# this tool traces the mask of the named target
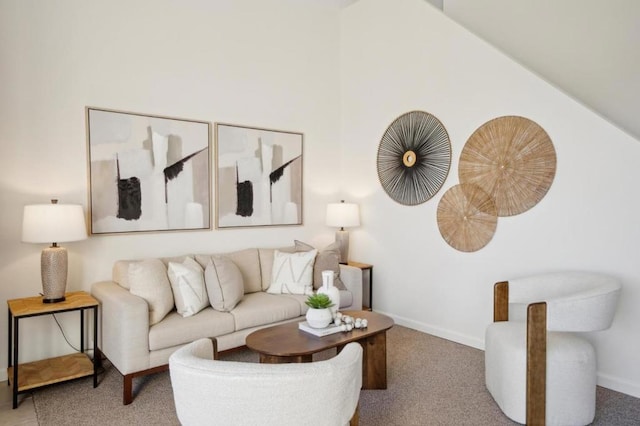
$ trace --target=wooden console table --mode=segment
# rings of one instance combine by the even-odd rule
[[[8,366],[7,370],[9,383],[12,387],[13,405],[14,410],[18,405],[18,394],[39,387],[87,376],[93,375],[93,388],[97,387],[97,374],[99,362],[97,343],[98,301],[85,291],[65,293],[66,300],[58,303],[42,303],[42,296],[8,300]],[[23,364],[19,364],[19,320],[26,318],[65,312],[80,311],[80,352],[48,359]],[[92,361],[84,351],[84,311],[93,308],[93,336],[94,358]]]

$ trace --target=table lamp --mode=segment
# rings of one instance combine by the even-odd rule
[[[327,226],[335,227],[339,227],[340,231],[336,231],[336,240],[340,247],[340,263],[345,264],[348,262],[349,243],[349,233],[343,229],[346,227],[354,227],[360,225],[359,212],[359,208],[357,204],[353,203],[346,203],[342,199],[340,203],[331,203],[327,205],[326,222]]]
[[[86,226],[82,206],[76,205],[57,204],[57,200],[51,200],[51,204],[25,205],[23,213],[22,241],[30,243],[51,243],[50,247],[43,249],[41,256],[41,273],[43,292],[43,303],[57,303],[65,300],[68,258],[66,249],[57,245],[58,243],[82,240],[87,238]]]

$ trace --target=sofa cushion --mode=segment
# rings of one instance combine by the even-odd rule
[[[209,306],[195,315],[184,318],[174,311],[167,315],[162,322],[156,324],[149,329],[149,349],[153,351],[188,343],[203,337],[215,337],[234,332],[234,318],[228,313],[216,311]]]
[[[165,266],[159,259],[145,259],[145,260],[129,263],[128,281],[130,286],[131,293],[144,299],[149,304],[149,324],[152,325],[157,323],[163,319],[174,307],[174,302],[173,295]]]
[[[347,290],[341,290],[339,291],[340,297],[340,304],[339,308],[342,309],[342,308],[351,306],[353,303],[353,295],[351,291]]]
[[[309,308],[305,303],[309,295],[284,294],[280,296],[282,297],[286,297],[296,301],[300,306],[301,312],[302,315],[307,314],[306,313]]]
[[[313,286],[313,266],[317,251],[315,250],[304,252],[287,253],[276,250],[274,253],[274,259],[271,284],[266,292],[273,294],[312,294]]]
[[[204,279],[204,272],[201,266],[191,257],[186,257],[183,262],[168,262],[168,274],[172,290],[177,311],[181,316],[186,317],[194,315],[209,305],[209,301]]]
[[[322,277],[322,271],[329,270],[334,271],[334,286],[340,290],[347,290],[339,275],[340,271],[339,264],[340,255],[338,242],[334,242],[323,249],[318,251],[314,265],[314,269],[313,288],[316,290],[323,286]],[[301,241],[295,240],[295,247],[297,252],[314,250],[314,247]]]
[[[252,248],[229,253],[222,253],[234,262],[241,272],[243,280],[245,294],[256,292],[262,290],[262,282],[258,249]],[[209,262],[211,255],[197,255],[196,259],[204,269]]]
[[[235,327],[236,331],[256,326],[265,325],[284,320],[295,318],[302,315],[300,303],[292,298],[269,294],[264,292],[255,292],[257,293],[245,294],[241,302],[230,312],[235,320]]]
[[[229,311],[234,308],[244,295],[244,286],[241,272],[234,262],[224,256],[212,255],[206,267],[204,275],[208,295],[211,306],[216,310],[221,311]]]

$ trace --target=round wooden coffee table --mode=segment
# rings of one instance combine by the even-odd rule
[[[261,329],[249,334],[246,339],[246,346],[260,354],[260,363],[268,363],[312,362],[312,354],[336,347],[338,352],[347,344],[351,342],[359,342],[363,348],[363,374],[362,379],[363,389],[387,389],[386,360],[386,331],[394,325],[394,321],[390,317],[370,311],[346,311],[342,313],[357,318],[367,319],[368,327],[364,329],[354,329],[349,332],[341,332],[321,337],[316,336],[299,329],[297,322],[288,323]]]

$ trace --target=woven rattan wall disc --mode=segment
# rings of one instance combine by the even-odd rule
[[[538,203],[547,193],[555,176],[556,166],[556,153],[551,140],[545,131],[536,123],[526,118],[514,116],[504,116],[492,120],[484,124],[473,133],[462,150],[459,165],[459,182],[478,185],[493,198],[498,210],[498,216],[512,216],[526,211]]]
[[[404,205],[414,205],[422,203],[428,200],[440,190],[449,172],[451,161],[451,146],[448,134],[441,122],[432,115],[421,111],[413,111],[402,115],[392,122],[385,132],[379,145],[377,157],[377,169],[380,182],[384,189],[391,198]]]
[[[469,184],[459,184],[447,190],[440,200],[437,210],[437,222],[441,234],[448,244],[459,251],[470,252],[479,250],[491,241],[497,226],[497,209],[491,197],[477,185]]]

